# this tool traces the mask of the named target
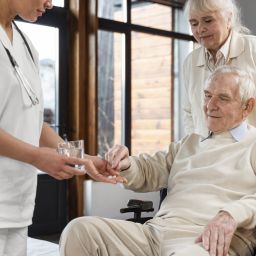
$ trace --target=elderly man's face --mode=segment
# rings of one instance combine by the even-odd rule
[[[231,129],[239,125],[243,121],[244,117],[245,106],[242,102],[240,97],[239,88],[237,84],[237,77],[233,74],[229,73],[227,74],[219,74],[209,83],[204,92],[204,111],[206,115],[207,126],[209,130],[215,133],[220,133]]]

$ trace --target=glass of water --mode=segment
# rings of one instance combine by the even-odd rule
[[[82,159],[84,158],[84,140],[77,140],[73,141],[67,141],[59,143],[58,144],[57,150],[59,154],[65,155],[69,157],[74,157]],[[84,165],[75,165],[75,168],[79,169],[83,171],[85,170]]]

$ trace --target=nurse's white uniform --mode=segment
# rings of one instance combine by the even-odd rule
[[[38,146],[43,122],[43,105],[42,92],[38,67],[38,55],[30,41],[26,38],[33,55],[34,63],[31,57],[23,39],[13,24],[13,44],[9,39],[6,33],[0,25],[0,128],[22,141]],[[0,255],[3,255],[1,251],[3,243],[1,247],[1,233],[4,229],[25,228],[32,223],[32,218],[34,207],[37,179],[37,172],[35,167],[6,157],[0,156]],[[18,80],[14,69],[6,52],[5,48],[7,48],[18,64],[29,82],[39,100],[39,104],[33,106],[26,92]]]

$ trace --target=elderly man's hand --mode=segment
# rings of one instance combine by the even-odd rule
[[[105,182],[110,183],[125,183],[127,182],[126,178],[121,177],[119,172],[110,167],[107,161],[96,156],[93,156],[85,155],[84,163],[85,169],[88,175],[97,181]]]
[[[202,242],[202,244],[205,249],[205,250],[209,251],[210,256],[227,256],[230,245],[233,235],[236,230],[237,226],[237,224],[233,218],[228,212],[222,211],[221,211],[210,221],[204,229],[203,233],[196,239],[196,243],[198,243]]]
[[[105,159],[107,160],[111,167],[112,168],[118,171],[121,171],[130,167],[131,164],[129,158],[129,151],[127,147],[123,145],[114,145],[105,155]]]

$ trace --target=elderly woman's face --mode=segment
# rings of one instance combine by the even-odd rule
[[[206,48],[211,52],[214,54],[218,51],[225,42],[227,40],[230,30],[230,26],[228,21],[228,17],[224,18],[220,13],[216,12],[209,12],[211,13],[197,14],[191,14],[189,20],[192,32],[197,42]]]

